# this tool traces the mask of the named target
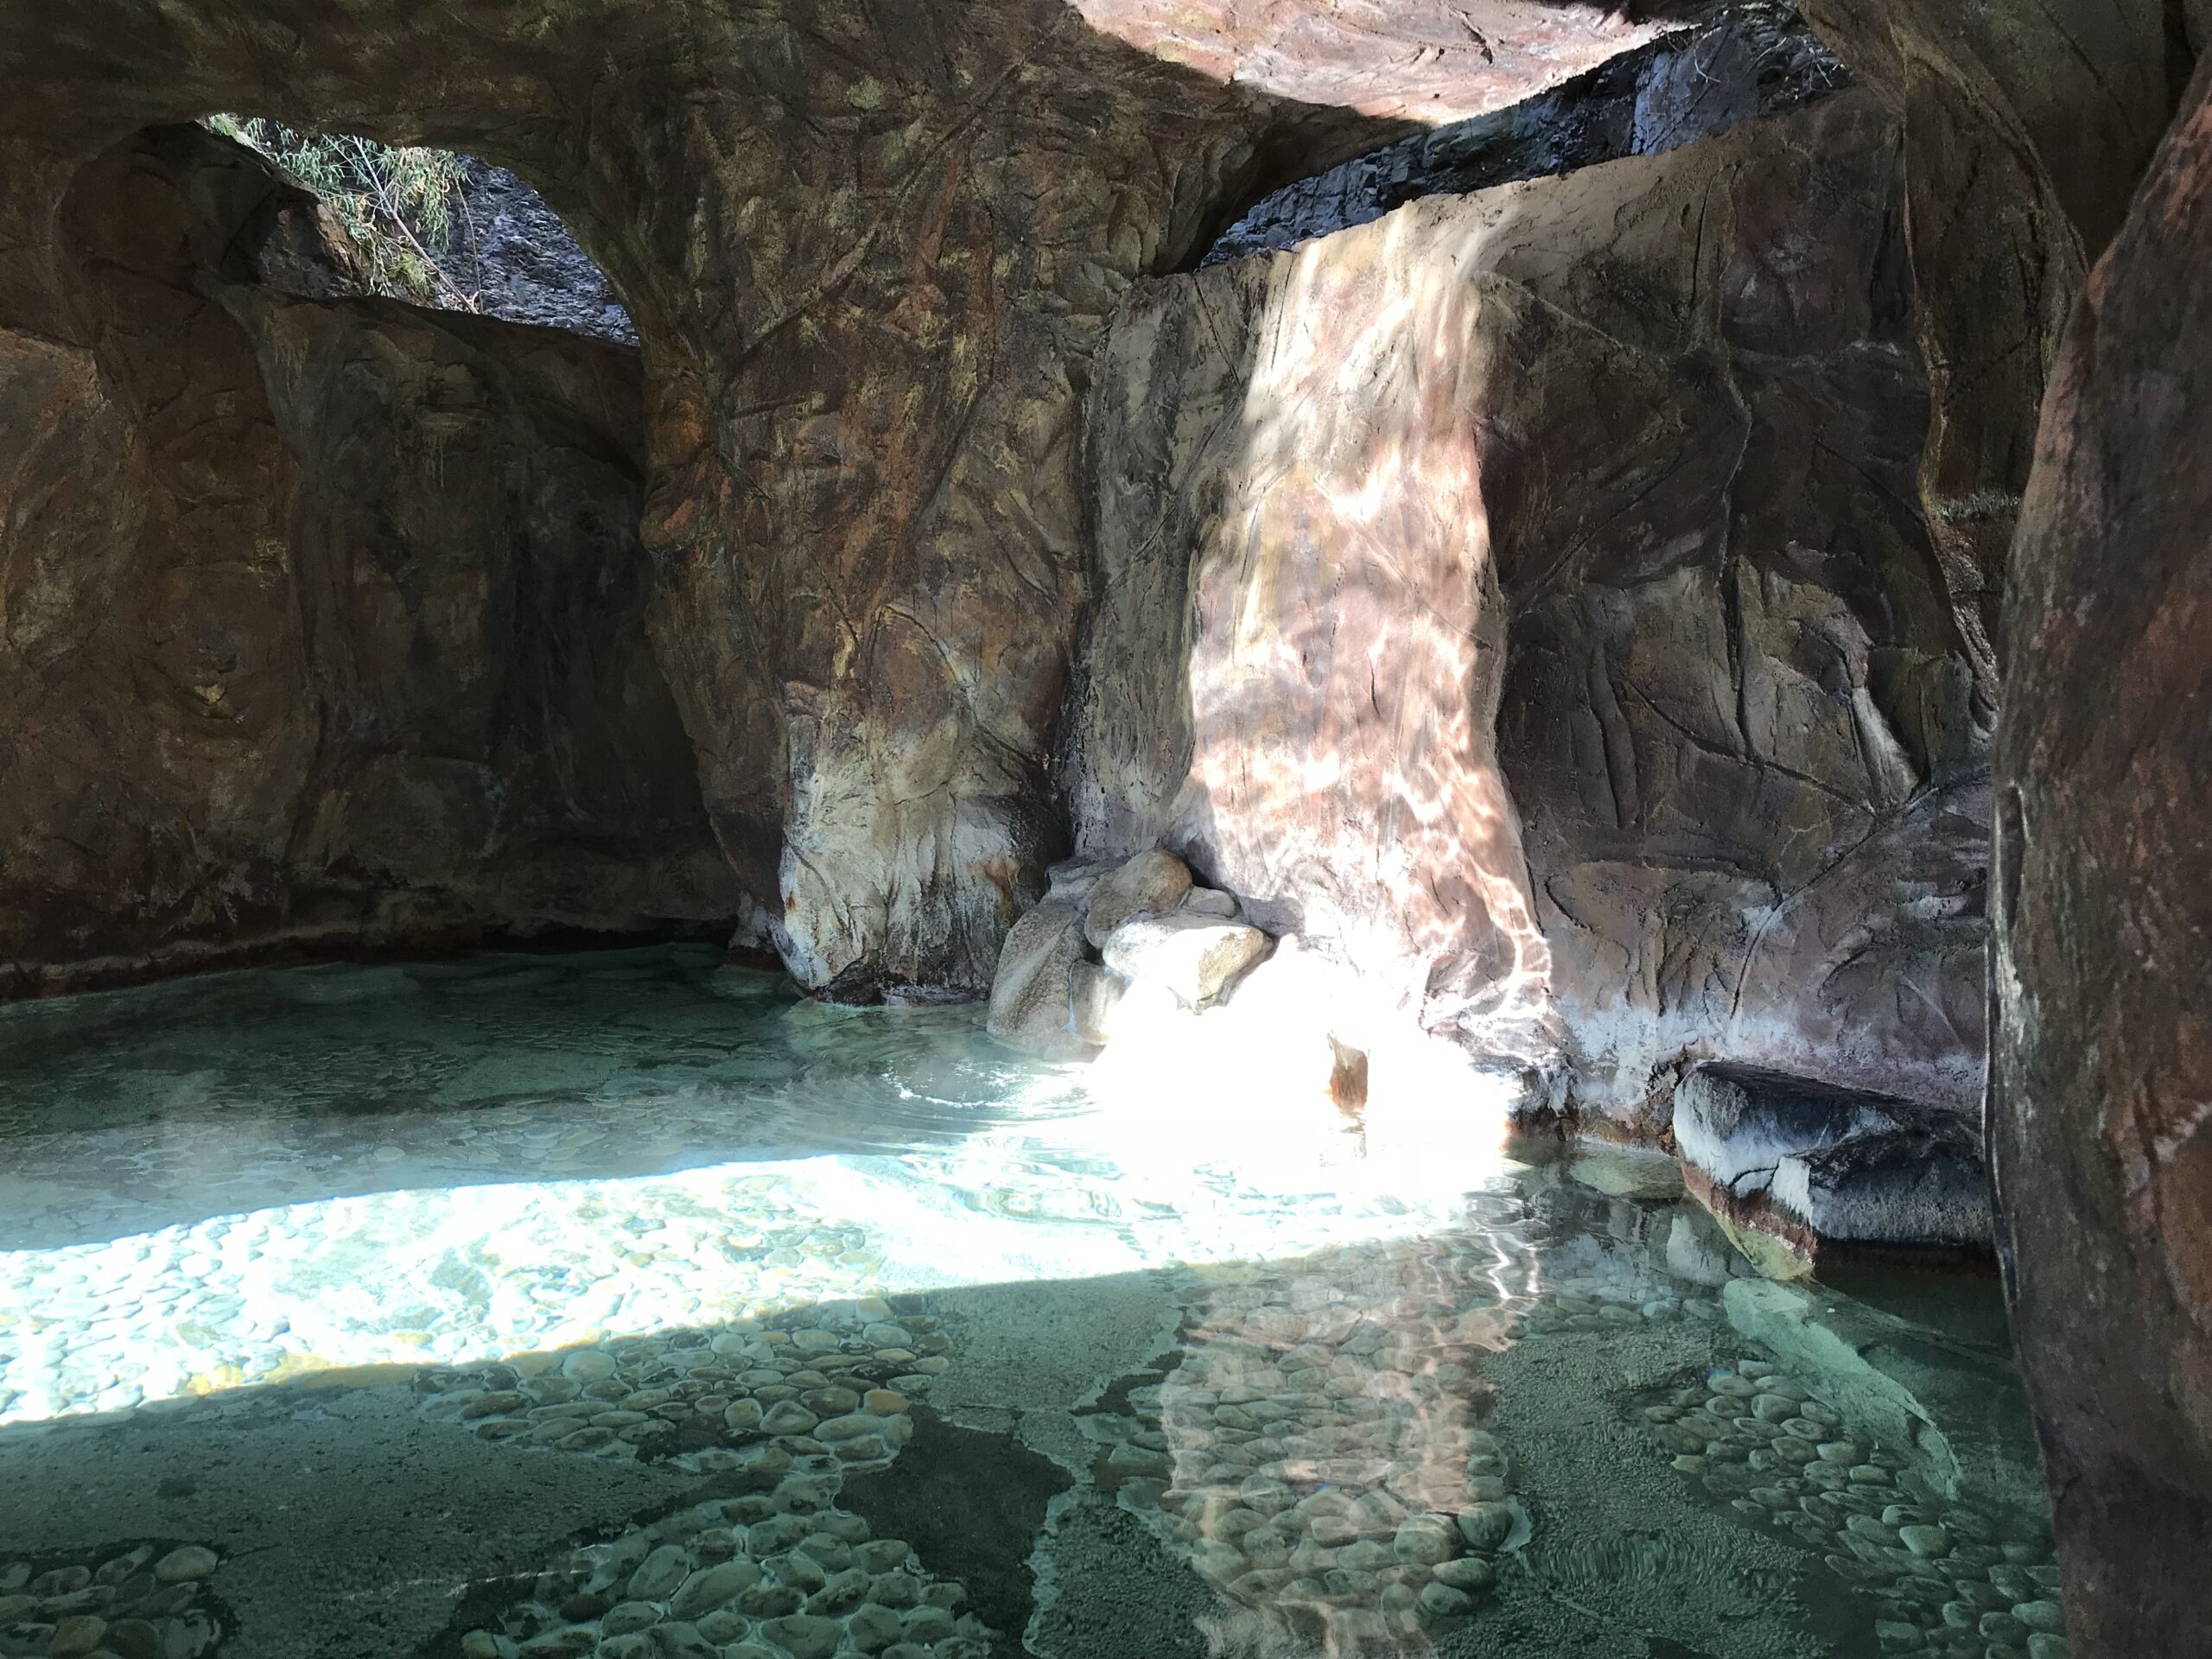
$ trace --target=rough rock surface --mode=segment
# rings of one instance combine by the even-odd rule
[[[0,724],[10,735],[0,796],[0,988],[26,990],[289,946],[328,948],[577,929],[614,931],[726,927],[745,902],[714,848],[676,708],[647,649],[638,539],[640,428],[637,362],[629,352],[385,302],[302,301],[274,287],[343,291],[348,271],[314,204],[243,149],[188,125],[156,130],[83,170],[60,212],[79,271],[67,336],[0,328]]]
[[[1089,357],[1130,280],[1191,259],[1237,208],[1272,188],[1427,124],[1502,107],[1646,41],[1659,25],[1599,10],[1474,0],[1457,11],[1362,14],[1314,3],[912,0],[888,9],[850,0],[740,8],[683,0],[474,0],[429,8],[388,0],[302,10],[249,0],[174,0],[152,27],[137,0],[0,11],[0,320],[22,333],[71,342],[73,268],[53,210],[76,169],[148,124],[238,108],[479,156],[531,181],[623,293],[645,348],[651,632],[691,740],[716,837],[805,985],[857,998],[912,984],[977,992],[1060,844],[1049,772],[1079,589],[1076,424]]]
[[[1915,497],[1927,404],[1900,247],[1899,138],[1870,95],[1851,92],[1703,143],[1461,198],[1431,198],[1304,248],[1140,286],[1125,304],[1093,391],[1094,601],[1063,778],[1081,849],[1106,855],[1160,842],[1222,879],[1262,927],[1325,939],[1445,1024],[1573,1061],[1583,1108],[1659,1130],[1678,1061],[1721,1056],[1911,1098],[1966,1105],[1980,1089],[1986,791],[1970,664]]]
[[[1815,1256],[1830,1245],[1986,1247],[1992,1238],[1988,1183],[1977,1122],[1969,1114],[1829,1088],[1805,1080],[1726,1065],[1705,1065],[1688,1071],[1673,1096],[1673,1130],[1686,1169],[1699,1192],[1738,1220],[1751,1220],[1795,1238]]]
[[[441,251],[439,264],[461,290],[474,298],[480,314],[638,345],[637,331],[613,285],[535,189],[509,170],[472,157],[464,162],[461,209],[449,247]]]
[[[1675,30],[1521,104],[1402,141],[1273,194],[1239,219],[1206,253],[1202,266],[1297,243],[1369,221],[1421,196],[1466,193],[1635,155],[1656,154],[1728,130],[1754,117],[1781,112],[1849,83],[1849,73],[1792,10],[1754,2],[1727,11],[1707,27]]]
[[[2203,281],[2212,260],[2212,72],[2207,70],[2078,310],[2046,410],[2005,605],[2011,666],[1999,745],[1991,1140],[2014,1317],[2050,1479],[2075,1654],[2101,1656],[2200,1650],[2212,1619],[2202,1543],[2212,1533],[2212,1036],[2203,999],[2212,972],[2212,321]]]
[[[1156,849],[1147,849],[1135,855],[1097,883],[1087,898],[1085,936],[1093,947],[1103,948],[1109,936],[1139,912],[1174,911],[1192,890],[1189,868],[1173,855]]]
[[[2134,186],[2177,104],[2193,55],[2212,42],[2212,6],[2204,0],[2039,0],[2039,3],[1959,5],[1955,0],[1801,0],[1807,19],[1899,115],[1908,210],[1902,245],[1913,276],[1916,335],[1929,375],[1932,409],[1918,484],[1985,717],[1997,706],[2004,644],[1999,625],[2005,561],[2033,452],[2037,412],[2067,317],[2088,267],[2117,227]]]

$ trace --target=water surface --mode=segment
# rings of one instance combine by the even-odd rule
[[[1992,1284],[1928,1276],[1843,1288],[1764,1281],[1656,1158],[1487,1142],[1471,1115],[1465,1157],[1391,1162],[1332,1114],[1208,1084],[1140,1100],[1095,1096],[1080,1071],[1027,1063],[987,1039],[976,1009],[836,1010],[690,948],[238,974],[0,1010],[0,1653],[272,1659],[567,1654],[617,1659],[986,1659],[1400,1654],[1810,1659],[1909,1652],[2057,1659],[2048,1522]]]

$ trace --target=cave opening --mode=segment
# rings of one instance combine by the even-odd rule
[[[2202,481],[2177,461],[2212,404],[2190,255],[2209,238],[2202,7],[2070,1],[1935,17],[1912,0],[1480,0],[1411,9],[1087,0],[706,6],[675,0],[81,3],[63,16],[1,5],[0,575],[0,1652],[60,1659],[1392,1659],[1421,1654],[2087,1659],[2205,1641],[2202,1045],[2171,969],[2201,963]]]
[[[204,123],[213,131],[251,148],[310,190],[332,210],[349,241],[356,276],[365,289],[383,296],[638,344],[636,327],[613,284],[536,190],[515,174],[483,159],[429,146],[392,146],[359,134],[302,130],[268,118],[218,115]]]

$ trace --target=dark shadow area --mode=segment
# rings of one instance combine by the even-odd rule
[[[1562,1169],[1559,1180],[1471,1198],[1462,1228],[1187,1270],[973,1286],[682,1325],[470,1366],[354,1368],[149,1405],[132,1414],[0,1427],[0,1638],[43,1654],[69,1617],[154,1626],[118,1631],[113,1651],[188,1659],[719,1659],[888,1651],[897,1659],[1141,1659],[1213,1651],[1278,1659],[1423,1653],[1516,1659],[1680,1651],[1874,1659],[1876,1618],[1944,1628],[1923,1591],[1971,1582],[2039,1618],[2048,1543],[2001,1493],[1929,1491],[1925,1447],[1870,1430],[1882,1365],[1840,1354],[1829,1370],[1739,1329],[1719,1238],[1675,1199],[1613,1195]],[[1955,1529],[1956,1560],[1909,1568],[1847,1548],[1880,1513]],[[1851,1451],[1863,1472],[1782,1493],[1772,1446],[1802,1433]],[[1959,1387],[1939,1415],[1953,1436],[2024,1408]],[[1929,1334],[1911,1363],[1968,1387],[1974,1365]]]
[[[0,799],[0,995],[35,995],[248,959],[455,946],[528,936],[727,937],[746,906],[709,827],[692,750],[645,628],[649,574],[639,544],[644,459],[641,367],[629,346],[373,295],[378,266],[331,206],[257,151],[194,124],[152,129],[78,170],[59,219],[72,258],[72,327],[86,345],[10,360],[33,395],[15,475],[28,510],[11,530],[0,714],[18,735]]]

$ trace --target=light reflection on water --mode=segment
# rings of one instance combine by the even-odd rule
[[[1532,1146],[1451,1179],[1370,1163],[1341,1122],[1285,1103],[1192,1100],[1189,1141],[1116,1133],[1069,1071],[1020,1062],[984,1039],[971,1009],[826,1009],[693,950],[240,975],[0,1012],[0,1654],[107,1638],[61,1618],[97,1618],[181,1654],[828,1655],[1331,1654],[2055,1655],[2049,1556],[2016,1383],[1988,1329],[1986,1285],[1918,1285],[1910,1321],[1834,1294],[1762,1282],[1656,1159]],[[270,1478],[225,1497],[236,1465],[318,1434],[323,1478],[374,1479],[405,1517],[363,1513],[384,1560],[341,1605],[302,1592],[313,1553],[272,1518]],[[901,1554],[868,1538],[948,1459],[952,1491],[993,1504],[1008,1536],[983,1550],[974,1519],[900,1518]],[[150,1423],[163,1435],[136,1475],[89,1477]],[[212,1573],[158,1578],[177,1548],[207,1550]],[[1136,1611],[1102,1627],[1082,1610],[1107,1589]],[[521,1525],[503,1484],[535,1492]]]

